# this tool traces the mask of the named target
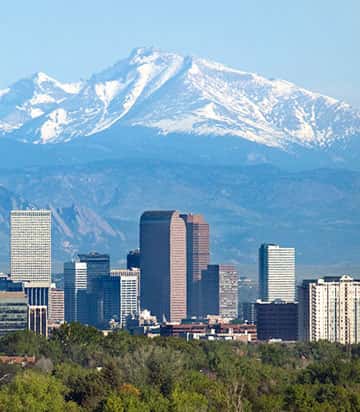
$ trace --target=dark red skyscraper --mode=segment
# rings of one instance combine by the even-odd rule
[[[181,216],[184,220],[186,224],[187,240],[187,313],[188,317],[201,315],[200,300],[200,283],[203,270],[207,269],[209,262],[209,225],[200,214],[182,214]]]

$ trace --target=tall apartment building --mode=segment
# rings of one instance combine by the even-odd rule
[[[110,271],[111,277],[119,278],[119,293],[120,297],[119,304],[119,320],[121,327],[125,327],[128,316],[135,317],[139,315],[140,311],[140,270],[138,269],[124,270],[126,269],[115,269]]]
[[[87,264],[84,262],[73,261],[75,262],[68,262],[64,264],[64,285],[65,321],[69,322],[73,322],[77,321],[83,323],[87,323],[87,294],[86,296],[87,288]]]
[[[209,224],[204,219],[202,215],[196,214],[182,214],[181,216],[184,220],[186,224],[187,252],[187,317],[200,316],[201,309],[200,306],[200,283],[202,275],[202,270],[206,269],[210,261],[209,244]]]
[[[173,322],[180,321],[187,316],[186,305],[186,226],[184,221],[180,216],[179,212],[174,211],[147,211],[142,214],[140,221],[141,281],[141,301],[143,309],[149,309],[161,321],[164,317],[169,321]]]
[[[202,271],[201,290],[201,306],[203,315],[218,315],[225,318],[237,318],[238,314],[238,275],[236,269],[233,265],[208,265],[207,269]]]
[[[259,250],[259,277],[260,299],[265,302],[271,302],[275,300],[282,300],[286,302],[295,302],[295,248],[284,248],[274,244],[262,244]]]
[[[305,280],[298,289],[299,309],[299,336],[301,340],[310,341],[326,340],[332,342],[338,342],[344,344],[360,343],[360,280],[355,280],[347,275],[340,277],[326,277],[322,279],[314,280]]]
[[[11,265],[11,279],[15,281],[42,281],[51,283],[51,211],[47,210],[13,210],[11,213],[10,253]]]
[[[56,288],[55,285],[50,288],[50,293],[49,298],[50,302],[49,309],[49,323],[52,324],[59,324],[63,323],[65,319],[64,308],[64,290],[62,289]]]

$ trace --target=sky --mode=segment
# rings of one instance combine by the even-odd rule
[[[43,71],[61,81],[74,81],[87,78],[93,73],[101,70],[128,56],[133,48],[141,46],[153,46],[160,49],[208,58],[238,69],[255,72],[270,78],[286,79],[306,88],[344,100],[360,108],[360,0],[354,0],[188,0],[175,1],[165,0],[140,0],[136,1],[108,0],[64,0],[56,2],[47,0],[0,0],[0,88],[4,88],[19,79],[38,71]]]

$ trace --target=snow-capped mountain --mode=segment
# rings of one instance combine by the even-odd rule
[[[183,56],[150,48],[140,48],[134,50],[128,58],[80,83],[63,84],[40,72],[29,79],[21,80],[0,93],[0,133],[25,141],[37,143],[47,143],[66,142],[78,137],[90,136],[110,128],[114,125],[139,126],[156,129],[161,134],[178,133],[218,136],[231,135],[269,146],[283,148],[293,143],[308,147],[317,146],[330,146],[333,142],[360,134],[360,112],[342,101],[308,91],[284,80],[270,80],[255,74],[229,68],[221,64],[199,58]]]

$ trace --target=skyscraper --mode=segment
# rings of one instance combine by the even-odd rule
[[[84,262],[68,262],[64,264],[64,284],[65,320],[68,322],[73,322],[77,321],[83,323],[87,323],[87,301],[86,297],[87,285],[87,264]]]
[[[111,277],[115,277],[119,279],[120,285],[119,291],[120,295],[119,320],[122,327],[126,327],[126,320],[129,315],[134,317],[139,315],[140,311],[139,303],[140,293],[140,270],[136,269],[128,270],[120,269],[116,269],[111,271]]]
[[[141,257],[139,248],[134,250],[130,250],[127,255],[127,269],[131,270],[131,269],[135,268],[136,269],[140,269],[140,257]]]
[[[56,288],[54,284],[50,289],[50,293],[49,298],[50,302],[49,309],[49,323],[54,324],[59,324],[63,322],[64,322],[64,290],[62,289]]]
[[[324,340],[346,344],[360,343],[360,282],[347,275],[339,277],[326,277],[322,279],[314,280],[304,280],[302,284],[299,288],[299,334],[300,340],[307,341],[313,341]]]
[[[262,244],[259,250],[259,279],[260,297],[263,302],[271,302],[275,300],[282,300],[286,302],[295,302],[295,248],[284,248],[274,244]]]
[[[202,270],[206,269],[210,259],[209,248],[209,224],[205,222],[203,216],[198,214],[182,214],[181,216],[184,220],[186,224],[187,242],[187,313],[188,317],[195,316],[200,316],[200,283],[202,274]]]
[[[201,306],[203,315],[218,315],[227,318],[237,318],[238,314],[238,275],[236,269],[233,265],[213,265],[208,265],[207,269],[202,272],[201,289]]]
[[[86,263],[87,267],[87,288],[89,293],[94,292],[93,284],[93,280],[100,277],[105,276],[110,276],[110,258],[108,254],[101,254],[96,252],[92,252],[87,254],[79,254],[78,257],[80,262]]]
[[[11,278],[15,281],[44,281],[50,284],[51,280],[51,211],[47,210],[15,210],[11,212],[11,233],[10,237],[11,269]]]
[[[180,216],[179,212],[175,211],[147,211],[142,214],[140,221],[141,278],[141,304],[143,309],[148,309],[161,320],[164,316],[169,321],[175,322],[187,317],[186,316],[186,226],[184,221]]]

